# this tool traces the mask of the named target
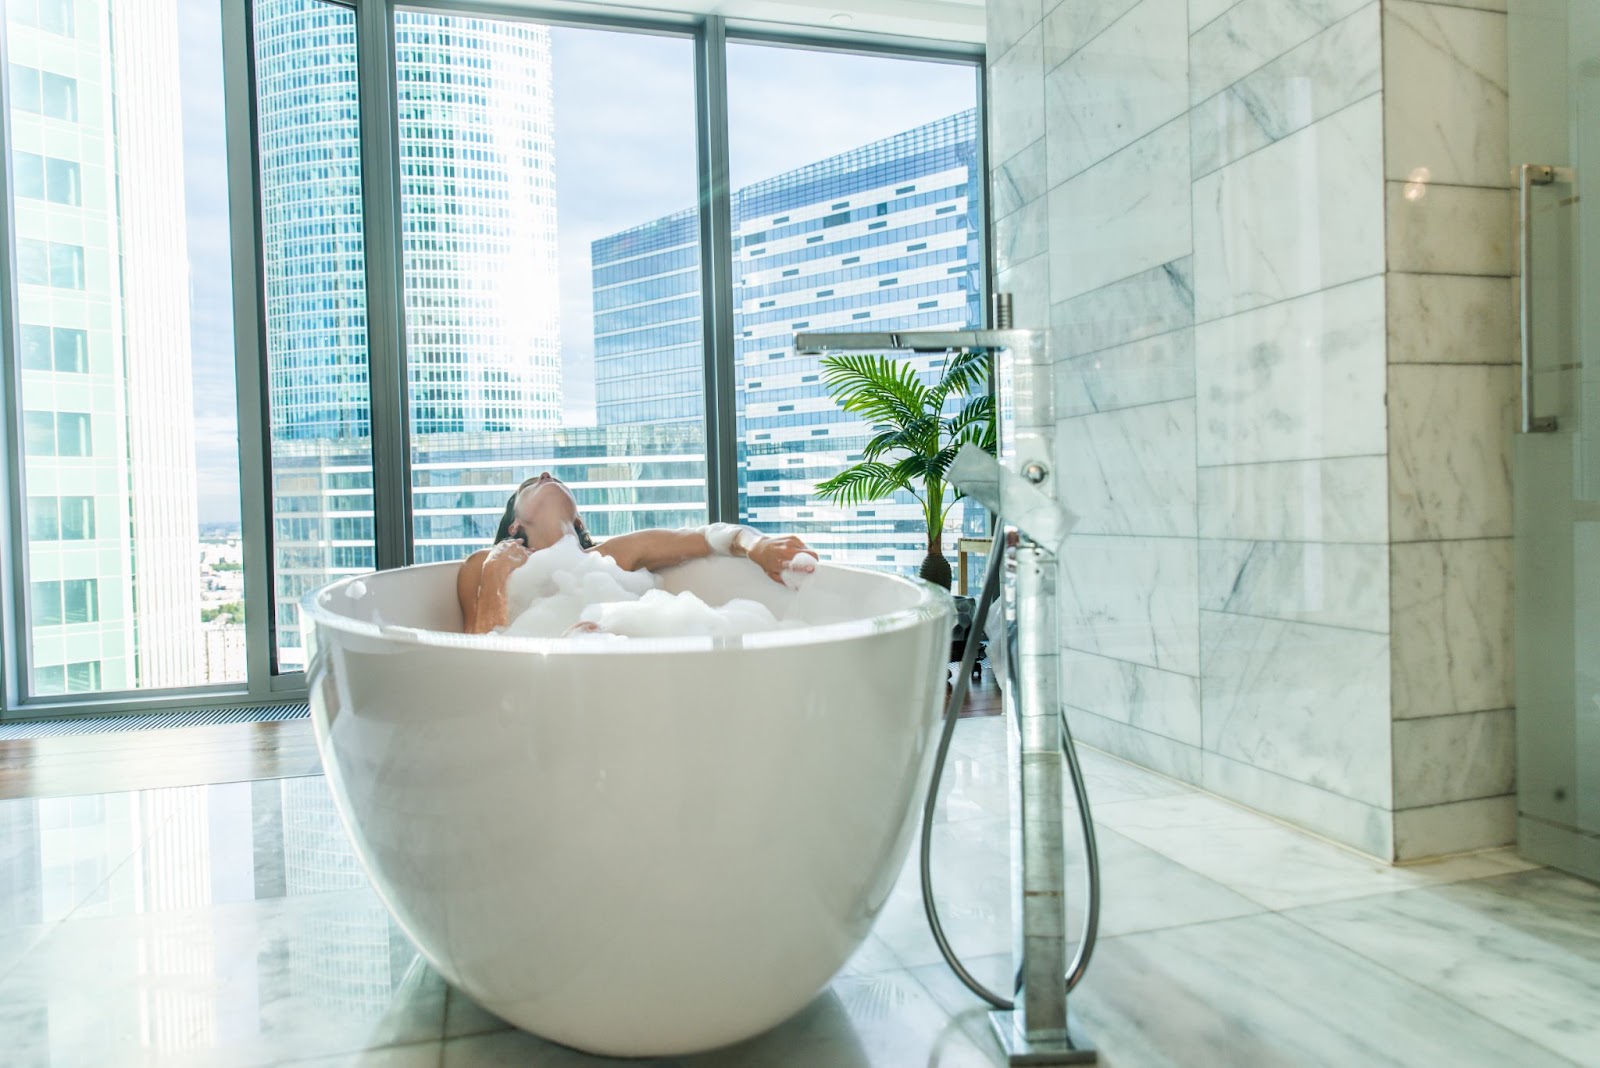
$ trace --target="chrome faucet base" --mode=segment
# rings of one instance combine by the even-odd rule
[[[1015,1012],[995,1010],[988,1014],[996,1038],[1009,1064],[1013,1066],[1040,1066],[1094,1064],[1098,1062],[1098,1052],[1094,1046],[1081,1038],[1075,1014],[1069,1014],[1069,1024],[1066,1037],[1053,1040],[1030,1039],[1019,1031]]]

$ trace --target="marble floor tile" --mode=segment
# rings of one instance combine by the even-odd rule
[[[90,917],[62,922],[0,982],[0,1034],[7,1036],[5,1062],[14,1068],[36,1065],[255,1065],[352,1053],[365,1049],[437,1040],[444,1027],[446,984],[416,955],[370,890],[143,914]]]
[[[1105,827],[1096,829],[1101,871],[1100,936],[1110,937],[1163,928],[1237,917],[1262,912],[1261,905]],[[1086,888],[1082,847],[1078,841],[1076,825],[1068,825],[1069,876],[1068,880],[1069,928],[1075,938],[1081,927]]]
[[[1189,1068],[1205,1065],[1263,1068],[1467,1066],[1537,1068],[1568,1064],[1466,1009],[1277,915],[1261,915],[1110,939],[1101,946],[1073,1002],[1088,1038],[1100,1048],[1107,1068]]]
[[[1545,868],[1499,877],[1311,907],[1286,913],[1286,917],[1505,1028],[1579,1063],[1600,1062],[1600,887]]]
[[[1009,851],[1009,823],[1005,818],[992,817],[936,826],[933,838],[933,875],[938,911],[947,938],[958,954],[974,956],[1009,951],[1011,944],[1011,873]],[[926,923],[921,892],[918,848],[915,839],[901,874],[877,923],[874,932],[905,966],[915,966],[942,960]]]
[[[438,1068],[443,1057],[444,1043],[437,1041],[430,1041],[360,1051],[332,1056],[278,1062],[279,1068]]]
[[[0,907],[0,932],[55,922],[107,894],[106,880],[170,819],[174,800],[188,795],[186,790],[160,790],[135,793],[0,801],[0,886],[6,887],[6,899]],[[0,947],[0,971],[6,966],[5,951]]]
[[[1122,760],[1101,751],[1079,746],[1080,765],[1085,774],[1091,807],[1103,804],[1112,804],[1129,800],[1146,799],[1196,793],[1192,788],[1178,781]]]
[[[1282,909],[1502,874],[1525,864],[1505,850],[1404,867],[1393,867],[1294,830],[1249,811],[1200,793],[1099,806],[1096,815],[1101,823],[1269,909]]]

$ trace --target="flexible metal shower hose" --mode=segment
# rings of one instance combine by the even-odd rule
[[[990,990],[968,972],[948,943],[936,910],[931,873],[931,841],[940,783],[958,716],[967,695],[971,673],[977,657],[979,637],[990,607],[997,600],[1004,555],[1005,527],[996,516],[995,544],[990,553],[984,583],[968,635],[958,678],[950,696],[923,812],[920,846],[920,879],[925,912],[933,937],[946,962],[969,990],[998,1010],[1013,1011],[1015,1002]],[[1096,942],[1100,904],[1099,862],[1094,830],[1085,783],[1065,715],[1060,716],[1062,744],[1073,784],[1085,847],[1088,890],[1082,937],[1066,978],[1069,992],[1077,986],[1086,971]],[[1007,667],[1008,688],[1014,696],[1016,673],[1002,599],[1001,604],[1001,633],[997,639]],[[1020,989],[1020,970],[1013,990]],[[991,649],[997,643],[991,635]]]

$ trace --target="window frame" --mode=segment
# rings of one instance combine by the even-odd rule
[[[692,38],[694,45],[703,367],[705,397],[707,498],[711,521],[736,521],[739,501],[733,316],[735,279],[729,175],[727,48],[732,42],[953,63],[973,68],[978,115],[984,306],[993,287],[992,224],[988,202],[987,85],[983,46],[809,27],[785,29],[697,14],[664,12],[641,18],[633,8],[514,7],[491,0],[320,0],[355,12],[371,419],[372,498],[376,561],[380,569],[404,566],[415,560],[406,366],[394,16],[401,10]],[[27,575],[28,498],[23,457],[22,346],[11,141],[11,68],[0,46],[0,395],[7,397],[0,419],[8,460],[0,469],[0,602],[0,719],[64,715],[131,714],[204,707],[270,705],[305,699],[304,673],[276,673],[275,616],[288,606],[275,604],[275,553],[261,207],[252,0],[219,0],[233,299],[244,583],[255,594],[246,599],[246,679],[242,682],[177,689],[29,694],[32,586]],[[71,373],[60,368],[52,336],[50,373]],[[43,115],[42,74],[37,93]]]

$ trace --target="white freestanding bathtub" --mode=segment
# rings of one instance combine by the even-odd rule
[[[499,1017],[556,1042],[609,1055],[672,1055],[722,1046],[767,1029],[808,1004],[868,934],[900,871],[927,778],[944,698],[952,611],[943,591],[895,577],[823,565],[798,595],[806,618],[829,623],[738,638],[541,639],[462,635],[453,563],[411,567],[341,580],[302,601],[312,716],[329,786],[367,872],[394,917],[438,971]],[[793,596],[745,560],[713,558],[661,573],[663,587],[694,590],[711,603],[748,595],[779,609]]]

